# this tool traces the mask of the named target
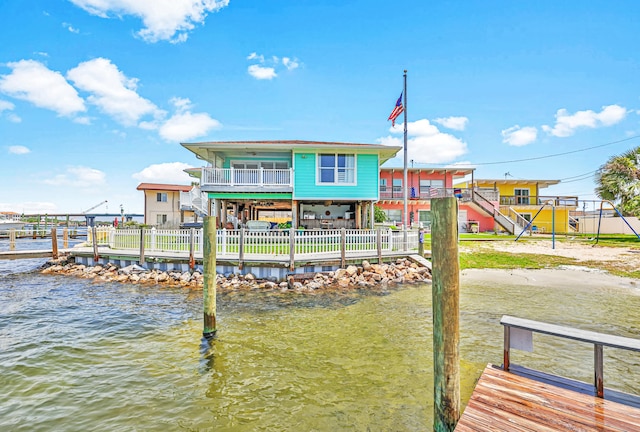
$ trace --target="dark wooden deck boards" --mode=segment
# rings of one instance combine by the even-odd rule
[[[469,402],[456,428],[458,432],[477,431],[623,431],[627,432],[640,430],[640,409],[590,395],[576,392],[547,383],[534,380],[488,365],[478,382]]]

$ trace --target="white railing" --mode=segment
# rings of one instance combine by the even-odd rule
[[[292,186],[292,169],[244,169],[224,168],[202,167],[202,185],[229,186]]]
[[[328,230],[284,230],[252,231],[244,229],[236,230],[221,229],[217,231],[217,254],[226,258],[236,258],[241,255],[246,258],[258,258],[271,257],[282,258],[291,256],[291,245],[293,245],[295,257],[340,257],[343,249],[346,257],[378,254],[378,247],[381,253],[416,250],[418,246],[418,231],[393,231],[389,229],[367,230],[348,230],[344,229]],[[192,233],[194,252],[201,253],[203,249],[203,229],[116,229],[112,227],[96,228],[97,243],[101,246],[107,246],[114,250],[130,250],[139,251],[141,247],[141,238],[144,237],[144,253],[161,252],[171,252],[180,255],[190,253]],[[93,245],[92,230],[88,230],[87,240],[88,244]]]

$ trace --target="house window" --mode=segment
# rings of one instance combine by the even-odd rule
[[[527,189],[514,189],[514,192],[516,204],[522,204],[527,205],[530,203],[529,200],[529,190]]]
[[[421,196],[438,196],[438,190],[444,189],[444,180],[420,180],[420,192]]]
[[[386,192],[387,188],[387,180],[386,178],[382,178],[381,180],[380,178],[380,192]]]
[[[392,181],[393,189],[392,189],[394,193],[397,192],[402,192],[402,179],[393,179]]]
[[[288,169],[289,167],[287,162],[273,161],[275,162],[261,162],[260,165],[263,169]]]
[[[167,193],[164,193],[158,192],[156,198],[157,202],[167,202]]]
[[[318,182],[325,184],[355,184],[355,155],[351,154],[318,154]]]
[[[167,215],[165,214],[157,214],[157,225],[162,225],[167,223]]]
[[[396,209],[390,210],[385,210],[387,209],[383,210],[386,215],[386,220],[393,223],[402,223],[402,210],[394,210]]]

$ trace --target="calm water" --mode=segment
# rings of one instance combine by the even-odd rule
[[[202,344],[202,293],[173,288],[95,282],[32,272],[43,260],[0,263],[0,430],[21,431],[156,431],[337,431],[404,431],[431,430],[432,419],[431,285],[410,286],[379,294],[355,293],[349,296],[246,293],[218,296],[219,336],[208,349]],[[534,289],[526,286],[507,287],[495,283],[462,286],[461,301],[462,398],[466,402],[481,371],[488,362],[502,363],[502,327],[498,324],[502,313],[640,337],[640,293],[637,289],[606,287],[597,290],[575,287]],[[516,354],[515,362],[589,381],[592,375],[592,348],[550,339],[536,339],[534,354]],[[638,356],[605,349],[605,384],[629,392],[638,392],[640,371]],[[544,350],[553,350],[554,356],[544,355]]]

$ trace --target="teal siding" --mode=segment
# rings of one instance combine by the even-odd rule
[[[295,153],[294,158],[294,199],[298,200],[307,199],[377,199],[378,195],[379,167],[377,154],[356,154],[356,185],[316,185],[317,166],[316,168],[316,153]]]

